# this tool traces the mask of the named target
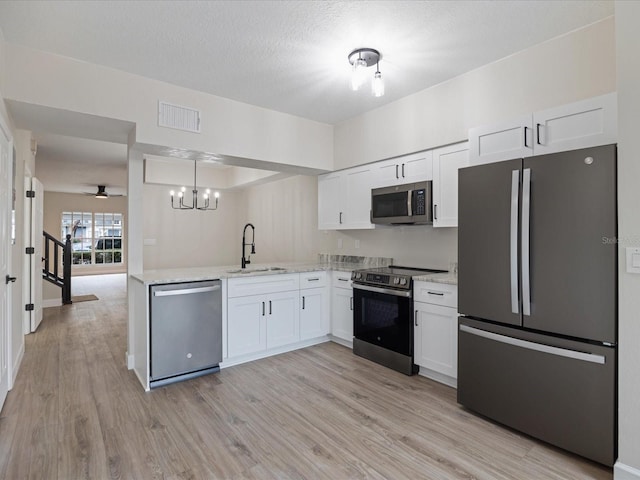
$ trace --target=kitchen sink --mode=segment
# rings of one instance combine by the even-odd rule
[[[226,273],[233,274],[248,274],[265,272],[274,271],[282,271],[287,269],[281,267],[266,267],[262,268],[244,269],[239,269],[227,270]]]

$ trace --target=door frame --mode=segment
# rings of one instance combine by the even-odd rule
[[[13,364],[12,359],[13,355],[12,340],[12,330],[13,312],[12,297],[10,287],[7,285],[6,305],[0,305],[5,311],[7,322],[6,338],[7,343],[6,348],[7,374],[7,391],[11,390],[13,386]],[[8,123],[3,113],[0,111],[0,133],[6,141],[7,145],[7,158],[9,162],[9,170],[6,188],[9,193],[12,189],[13,161],[12,157],[13,153],[13,137],[9,128]],[[0,242],[6,244],[2,248],[6,249],[8,274],[12,267],[12,254],[11,233],[8,229],[8,235],[7,242]],[[8,215],[7,219],[11,219],[11,214],[12,206],[10,200],[6,206]],[[9,199],[9,194],[6,198]]]

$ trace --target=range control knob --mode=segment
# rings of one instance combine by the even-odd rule
[[[400,279],[396,277],[393,278],[393,282],[396,286],[397,285],[400,283]]]
[[[405,278],[401,278],[403,279],[400,279],[400,285],[404,285],[403,286],[407,284],[407,280]]]
[[[361,279],[362,277],[362,273],[356,273],[355,276],[356,279]]]

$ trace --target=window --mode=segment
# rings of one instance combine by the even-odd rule
[[[65,239],[67,234],[71,234],[72,250],[72,264],[77,265],[106,264],[122,264],[123,215],[118,213],[68,212],[62,212],[62,238]]]

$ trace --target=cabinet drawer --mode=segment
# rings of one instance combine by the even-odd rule
[[[251,295],[258,295],[299,289],[299,274],[285,274],[261,275],[245,278],[232,278],[228,280],[228,297],[230,298]]]
[[[314,288],[323,287],[327,285],[327,279],[326,272],[322,271],[318,271],[314,272],[305,272],[300,274],[300,289]]]
[[[347,272],[333,271],[332,274],[332,286],[338,288],[342,288],[352,290],[351,277],[351,272]]]
[[[455,285],[446,284],[431,282],[416,281],[413,288],[414,292],[414,301],[455,308],[457,308],[457,286]]]

